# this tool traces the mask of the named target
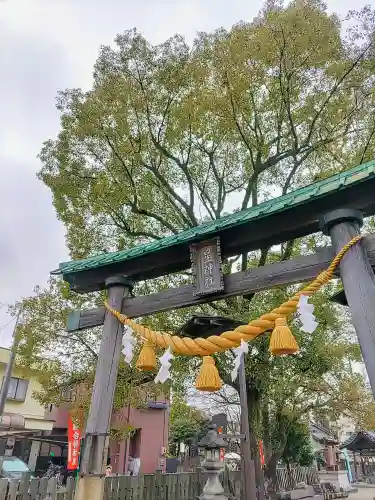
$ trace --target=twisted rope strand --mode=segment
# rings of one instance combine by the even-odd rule
[[[106,302],[104,304],[107,310],[116,317],[119,321],[125,325],[129,325],[137,334],[145,340],[151,341],[155,345],[161,348],[166,348],[170,347],[173,352],[177,354],[192,356],[205,356],[231,349],[240,345],[241,340],[250,341],[266,331],[273,329],[275,324],[276,319],[289,316],[291,313],[295,312],[301,295],[311,295],[317,291],[332,279],[334,273],[345,253],[354,245],[362,239],[363,235],[358,235],[345,245],[335,257],[327,269],[318,275],[316,279],[298,292],[287,301],[282,304],[278,307],[254,320],[250,321],[248,325],[242,325],[233,330],[223,332],[220,336],[211,336],[205,339],[201,338],[192,339],[187,337],[180,337],[171,333],[165,333],[152,330],[140,324],[136,323],[126,316],[114,309]]]

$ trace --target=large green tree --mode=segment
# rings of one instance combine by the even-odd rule
[[[180,35],[154,47],[135,30],[117,36],[115,47],[102,47],[95,68],[92,90],[69,89],[59,93],[58,108],[61,114],[61,129],[57,138],[45,142],[40,156],[42,167],[38,177],[51,189],[56,212],[66,228],[67,242],[72,258],[81,258],[100,252],[132,247],[223,216],[226,212],[245,209],[273,196],[284,193],[372,158],[375,146],[374,94],[373,89],[374,59],[374,19],[371,9],[350,13],[343,23],[318,0],[299,0],[284,6],[283,2],[269,1],[253,22],[240,22],[231,29],[199,34],[190,48]],[[347,380],[344,359],[357,355],[352,338],[345,332],[323,292],[315,299],[321,326],[317,334],[300,336],[297,323],[295,328],[301,347],[301,357],[274,359],[269,356],[266,339],[261,337],[254,344],[246,364],[250,417],[255,436],[264,433],[271,471],[282,454],[289,423],[314,406],[322,411],[342,409],[344,404],[337,396]],[[62,283],[53,281],[47,290],[42,290],[30,305],[21,346],[27,363],[56,348],[65,364],[62,371],[89,370],[98,340],[97,332],[82,332],[62,341],[63,323],[68,308],[103,300],[99,297],[75,298]],[[287,259],[314,249],[319,240],[318,235],[306,239],[286,242],[278,248],[265,248],[240,256],[225,263],[225,272]],[[215,311],[245,320],[282,301],[289,290],[276,290],[253,296],[240,297],[212,304]],[[138,284],[136,294],[155,291],[189,280],[188,272]],[[154,316],[148,320],[153,326],[174,328],[186,312]],[[272,444],[268,430],[271,417],[279,422],[278,445]],[[227,357],[219,357],[223,379],[228,380]],[[81,350],[73,370],[70,361],[72,348]],[[175,367],[183,370],[183,362]]]
[[[115,48],[103,47],[96,63],[92,90],[70,89],[59,93],[58,108],[61,113],[61,130],[57,139],[46,141],[40,156],[43,166],[38,177],[51,189],[57,213],[67,228],[67,239],[72,258],[83,257],[101,251],[126,247],[162,237],[196,225],[207,219],[218,219],[228,210],[248,208],[277,193],[285,193],[318,177],[324,177],[372,157],[374,145],[373,80],[374,69],[372,20],[369,12],[362,13],[363,25],[355,30],[356,14],[351,15],[350,31],[346,31],[335,15],[329,15],[320,1],[294,1],[284,8],[277,2],[270,2],[253,22],[238,24],[229,31],[221,29],[209,34],[201,32],[190,48],[181,36],[175,36],[159,46],[152,46],[136,30],[117,35]],[[290,244],[281,253],[285,259],[290,253]]]

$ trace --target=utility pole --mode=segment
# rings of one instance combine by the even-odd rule
[[[243,496],[244,500],[256,500],[256,480],[255,475],[254,460],[252,459],[251,450],[250,431],[248,415],[247,393],[246,386],[245,363],[245,356],[243,353],[240,365],[238,377],[239,383],[239,392],[241,412],[241,433],[244,434],[244,439],[241,440],[241,453],[242,457],[241,476],[241,481],[244,493]]]
[[[10,381],[15,360],[17,348],[18,347],[17,330],[22,311],[21,307],[16,317],[16,322],[13,331],[13,341],[9,358],[5,372],[2,386],[0,390],[0,423],[3,416]]]

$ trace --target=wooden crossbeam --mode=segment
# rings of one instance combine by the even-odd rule
[[[185,285],[181,287],[134,298],[126,298],[123,303],[122,312],[130,318],[134,318],[151,314],[219,300],[235,296],[260,292],[275,287],[305,282],[313,279],[328,266],[334,255],[332,247],[329,246],[318,250],[317,254],[298,257],[294,259],[267,265],[224,276],[224,291],[213,295],[198,297],[194,295],[193,285]],[[74,311],[69,314],[67,325],[67,331],[75,331],[102,325],[104,321],[105,313],[105,307],[99,307],[94,309],[81,311]],[[371,265],[375,267],[375,233],[364,237],[363,243],[366,248]]]

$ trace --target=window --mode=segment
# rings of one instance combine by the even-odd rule
[[[7,396],[7,399],[10,399],[18,401],[23,401],[25,400],[29,382],[28,380],[19,378],[11,377],[10,379]]]

